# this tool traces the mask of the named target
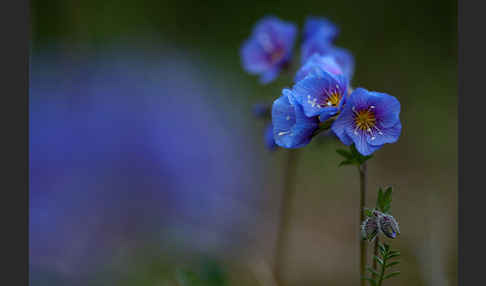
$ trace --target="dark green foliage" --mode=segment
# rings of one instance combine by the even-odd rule
[[[340,162],[338,166],[349,165],[355,165],[359,166],[361,165],[372,157],[374,155],[365,156],[361,155],[357,150],[354,145],[353,143],[350,147],[350,150],[341,149],[337,149],[336,152],[340,155],[346,159],[341,162]]]
[[[398,260],[390,261],[391,259],[399,257],[400,252],[392,250],[388,244],[384,243],[378,243],[379,256],[374,255],[373,259],[378,263],[380,270],[371,268],[372,267],[367,267],[367,271],[376,277],[375,279],[369,277],[365,277],[362,279],[369,281],[371,286],[381,286],[384,280],[394,277],[400,274],[400,271],[387,272],[394,266],[401,262]]]
[[[392,187],[389,187],[384,190],[386,191],[383,191],[381,187],[380,187],[378,191],[377,203],[376,204],[377,210],[378,210],[384,213],[389,213],[390,211],[392,199]]]

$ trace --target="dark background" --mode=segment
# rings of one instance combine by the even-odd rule
[[[40,128],[53,127],[51,137],[55,142],[76,123],[83,127],[95,107],[107,102],[123,111],[111,114],[101,108],[95,114],[119,120],[117,135],[131,136],[144,125],[146,139],[129,144],[113,158],[99,158],[105,171],[138,160],[138,152],[149,153],[144,146],[158,130],[148,121],[132,126],[128,124],[143,115],[148,105],[155,114],[168,112],[164,98],[188,101],[180,105],[199,102],[209,110],[198,126],[197,136],[211,135],[214,128],[219,128],[214,142],[201,143],[191,137],[195,132],[174,133],[173,137],[194,143],[180,149],[183,157],[187,149],[195,149],[194,156],[208,153],[234,176],[234,183],[211,186],[211,204],[199,207],[212,213],[197,220],[178,215],[194,207],[181,203],[159,216],[137,212],[119,216],[140,192],[146,179],[132,170],[116,173],[133,179],[130,184],[119,183],[120,177],[104,175],[93,183],[70,181],[55,168],[65,169],[67,162],[46,163],[44,158],[63,157],[42,132],[35,133],[30,147],[39,158],[34,165],[49,170],[39,174],[31,187],[31,202],[41,213],[55,205],[66,205],[58,192],[67,197],[79,193],[88,193],[102,180],[113,184],[86,198],[86,204],[73,211],[69,221],[49,229],[41,227],[31,235],[31,258],[31,285],[73,285],[75,280],[86,285],[122,280],[131,285],[171,285],[181,267],[210,269],[216,282],[208,284],[254,285],[259,282],[271,260],[285,151],[266,152],[262,138],[263,124],[251,116],[252,103],[275,100],[283,87],[291,86],[291,77],[285,74],[269,86],[260,86],[255,77],[245,74],[240,65],[239,48],[257,20],[269,13],[297,24],[301,29],[307,15],[324,16],[336,23],[341,31],[335,43],[352,51],[357,61],[353,85],[391,94],[402,103],[402,135],[398,143],[382,147],[369,164],[369,205],[375,200],[374,190],[380,185],[394,185],[393,213],[400,223],[402,234],[393,244],[402,251],[401,276],[388,281],[387,285],[457,285],[457,1],[247,1],[238,3],[227,1],[32,1],[31,115]],[[293,217],[285,275],[288,285],[355,285],[358,249],[355,237],[358,226],[358,175],[353,167],[336,168],[340,158],[333,152],[341,143],[330,141],[325,144],[311,144],[302,150],[297,175],[298,190],[293,206]],[[169,188],[165,183],[173,178],[169,173],[161,179],[153,179],[150,193],[143,195],[139,208],[148,210],[169,208],[172,196],[180,189],[179,185]],[[107,94],[95,89],[104,84],[109,87],[134,80],[133,86],[151,82],[159,99],[136,107],[144,96],[144,90],[123,94],[124,100],[117,100],[117,93],[110,89],[111,97],[101,100]],[[105,218],[104,223],[112,225],[127,220],[137,225],[152,218],[146,227],[110,230],[110,239],[103,231],[82,228],[88,224],[82,218],[89,213]],[[99,137],[87,128],[84,132],[87,144],[75,145],[79,138],[59,143],[70,154],[94,146],[103,155],[103,147],[89,138]],[[90,178],[94,160],[75,160],[69,174],[73,178]],[[75,241],[83,241],[82,235],[66,236],[77,231],[91,234],[89,246],[78,255],[70,255]],[[187,162],[182,160],[175,172],[197,172],[197,165],[204,169],[205,163],[194,164],[191,157]],[[227,187],[243,190],[230,195],[231,201],[242,208],[222,211]],[[122,184],[126,199],[110,206],[119,188]],[[115,249],[99,258],[83,253],[99,253],[107,244]],[[189,89],[184,78],[187,73],[197,83]],[[200,188],[200,181],[191,181],[184,189]],[[156,172],[160,165],[145,162],[143,166]],[[65,244],[45,244],[51,235]],[[211,238],[212,243],[200,243],[205,230]],[[58,106],[57,113],[48,111],[47,104]],[[101,210],[113,209],[113,213],[91,212],[93,208]],[[103,267],[81,268],[102,261]],[[161,149],[182,144],[166,145],[153,143]],[[48,114],[59,114],[51,122],[47,122]],[[213,124],[204,124],[208,117],[215,116]],[[195,117],[187,121],[192,127],[199,119]],[[153,228],[163,233],[153,238]],[[50,193],[49,204],[41,200]],[[101,232],[106,243],[99,245]],[[36,230],[35,219],[29,227]],[[64,216],[62,210],[52,216]],[[210,195],[202,192],[199,199]],[[98,207],[88,202],[99,201]]]

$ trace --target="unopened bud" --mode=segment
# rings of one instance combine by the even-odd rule
[[[398,224],[394,217],[388,214],[382,214],[378,216],[378,222],[381,232],[388,237],[393,239],[394,238],[400,233]]]
[[[363,238],[368,240],[371,241],[375,238],[378,233],[379,229],[377,217],[369,217],[362,223],[361,227],[361,231]]]

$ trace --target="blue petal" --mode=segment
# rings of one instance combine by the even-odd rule
[[[310,57],[302,67],[297,71],[294,81],[297,82],[305,78],[306,76],[315,74],[321,76],[323,70],[331,74],[340,75],[344,74],[341,68],[332,56],[320,56],[319,54],[315,54]]]
[[[241,62],[243,67],[248,73],[253,74],[257,74],[265,71],[269,69],[271,65],[264,51],[257,41],[252,38],[244,42],[240,52],[241,58]]]
[[[343,48],[335,47],[333,47],[329,53],[328,55],[334,58],[336,62],[341,68],[344,74],[351,80],[354,74],[354,70],[355,64],[354,56],[347,50]]]
[[[293,88],[293,92],[297,101],[302,105],[306,116],[311,117],[323,114],[324,116],[329,112],[334,111],[331,116],[337,112],[336,108],[331,106],[327,106],[326,103],[327,96],[330,92],[335,90],[342,95],[346,95],[347,83],[344,77],[333,76],[322,70],[320,76],[315,75],[311,75],[296,83]],[[329,111],[325,110],[329,108]]]
[[[345,129],[353,129],[352,112],[348,105],[345,105],[342,111],[333,124],[332,123],[331,129],[335,134],[342,142],[343,144],[347,145],[351,145],[352,141],[346,133]]]
[[[377,132],[374,133],[374,140],[372,136],[368,138],[368,143],[372,145],[382,145],[386,143],[395,143],[398,139],[400,137],[402,126],[400,121],[398,121],[393,127],[384,129],[381,130],[381,134]]]
[[[377,119],[381,128],[388,128],[394,126],[399,121],[399,117],[401,106],[399,101],[394,97],[385,93],[374,92],[370,92],[369,103],[376,106],[376,113]]]
[[[319,114],[319,118],[320,122],[324,122],[330,118],[338,112],[338,107],[325,107],[327,108],[323,108],[321,113]]]
[[[368,140],[369,134],[365,132],[359,131],[354,132],[354,131],[350,129],[346,129],[346,135],[353,141],[358,152],[365,156],[370,155],[377,150],[383,146],[384,145],[369,145]]]
[[[327,55],[333,48],[332,43],[326,38],[321,36],[319,32],[317,34],[307,40],[302,44],[301,53],[301,61],[303,65],[309,58],[315,54],[318,54],[322,56]]]
[[[319,31],[320,31],[327,40],[331,41],[338,35],[339,31],[338,27],[333,23],[327,19],[323,17],[319,17],[309,16],[306,20],[304,27],[304,41],[312,37]]]
[[[268,70],[262,73],[260,77],[260,83],[265,84],[269,83],[276,79],[280,73],[280,69],[279,67],[275,67],[273,68]]]
[[[366,89],[358,87],[358,88],[354,89],[352,93],[349,96],[347,100],[347,106],[348,106],[350,110],[354,107],[357,109],[364,108],[368,108],[370,104],[368,104],[368,100],[370,93]]]
[[[309,143],[312,137],[313,132],[318,128],[318,121],[316,117],[312,118],[306,117],[300,105],[294,99],[292,91],[288,89],[282,91],[283,95],[274,101],[272,109],[272,115],[273,133],[276,144],[285,148],[297,148],[302,147]]]

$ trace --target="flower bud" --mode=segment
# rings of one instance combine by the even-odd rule
[[[379,227],[381,231],[386,236],[389,238],[394,238],[400,233],[398,224],[394,217],[388,214],[385,214],[381,213],[378,217],[378,221]]]
[[[371,241],[375,238],[378,233],[379,230],[377,217],[369,217],[362,223],[361,227],[361,231],[363,238],[368,240]]]

